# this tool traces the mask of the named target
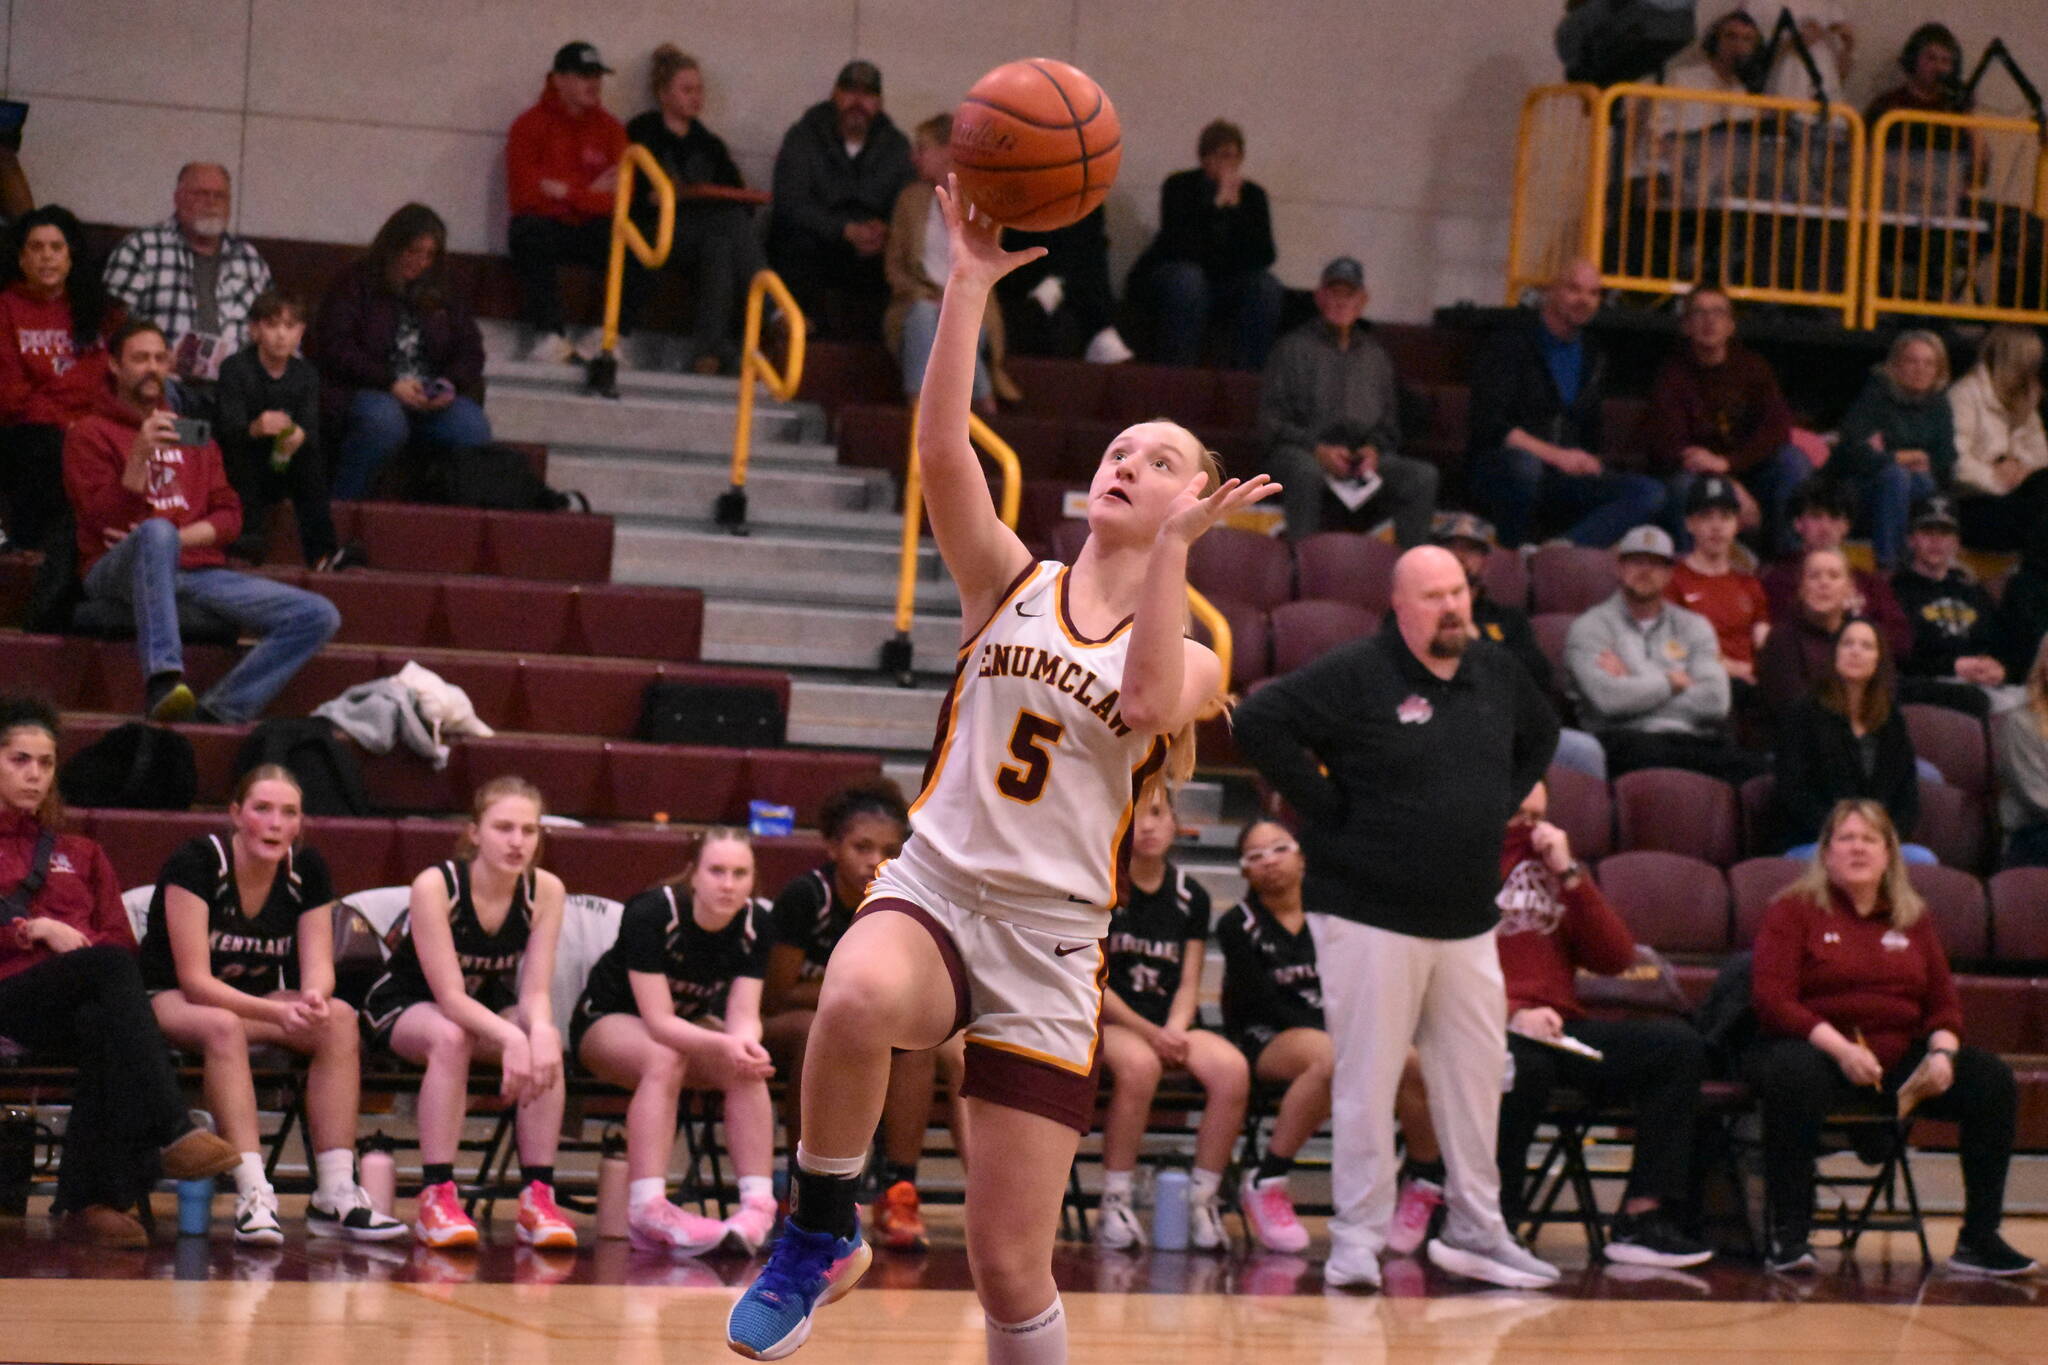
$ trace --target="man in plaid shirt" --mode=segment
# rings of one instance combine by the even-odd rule
[[[224,167],[210,163],[189,163],[178,173],[172,218],[130,233],[112,251],[103,274],[108,294],[126,306],[132,317],[158,324],[170,338],[178,379],[208,385],[217,378],[220,361],[246,344],[249,312],[257,296],[272,285],[271,272],[251,242],[227,231],[231,204],[229,175]]]

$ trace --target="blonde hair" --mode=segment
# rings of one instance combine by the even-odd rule
[[[230,805],[239,805],[246,801],[249,793],[257,783],[264,781],[278,781],[286,784],[303,795],[303,787],[298,778],[288,769],[277,763],[265,763],[252,768],[243,774],[233,788]]]
[[[662,91],[678,73],[688,70],[701,70],[699,60],[670,43],[664,43],[657,47],[652,55],[650,71],[650,95],[658,102]]]
[[[1986,372],[1995,396],[2010,420],[2022,421],[2040,405],[2043,391],[2040,373],[2044,354],[2043,340],[2034,329],[2001,324],[1988,333],[1979,354],[1979,365]]]
[[[473,795],[471,816],[457,839],[454,856],[458,860],[467,860],[474,857],[478,849],[471,831],[479,824],[490,807],[500,800],[512,797],[524,798],[532,802],[539,814],[545,815],[546,809],[544,797],[537,786],[523,777],[508,774],[494,778],[477,788]],[[544,844],[538,839],[529,867],[539,867]]]
[[[685,865],[677,874],[658,883],[657,887],[688,887],[696,872],[706,849],[715,843],[724,841],[735,842],[747,848],[751,856],[753,852],[753,837],[748,829],[731,826],[714,826],[706,829],[697,840]]]
[[[1893,374],[1906,349],[1913,344],[1923,344],[1931,348],[1937,363],[1937,375],[1931,393],[1946,389],[1951,377],[1950,361],[1946,345],[1937,333],[1924,329],[1910,329],[1900,333],[1893,341],[1887,353],[1884,368],[1887,378],[1896,384]]]
[[[1845,798],[1836,804],[1823,824],[1810,864],[1798,879],[1788,887],[1785,894],[1799,896],[1825,912],[1833,908],[1833,887],[1825,866],[1825,855],[1841,824],[1850,817],[1860,817],[1878,833],[1886,846],[1886,867],[1879,889],[1879,907],[1893,927],[1902,930],[1912,927],[1925,912],[1925,901],[1912,886],[1902,854],[1899,834],[1883,804],[1868,798]]]

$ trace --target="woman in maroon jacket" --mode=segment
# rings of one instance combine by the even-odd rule
[[[1958,1122],[1966,1210],[1949,1268],[1963,1273],[2006,1276],[2030,1273],[2035,1264],[1999,1236],[2006,1178],[2015,1133],[2016,1085],[2009,1066],[1994,1053],[1961,1044],[1962,1013],[1942,945],[1907,874],[1896,831],[1880,802],[1852,798],[1836,804],[1820,834],[1818,854],[1808,870],[1767,908],[1753,946],[1753,1002],[1763,1037],[1744,1065],[1763,1110],[1765,1179],[1774,1213],[1767,1263],[1775,1271],[1811,1271],[1817,1264],[1808,1240],[1814,1194],[1814,1162],[1824,1116],[1866,1106],[1891,1113],[1895,1094],[1917,1070],[1929,1093],[1914,1112]]]
[[[237,1165],[235,1148],[192,1123],[141,981],[132,934],[111,866],[102,848],[85,836],[57,832],[63,815],[55,787],[57,716],[41,702],[0,697],[0,1034],[23,1046],[76,1062],[79,1077],[66,1130],[55,1205],[60,1235],[105,1246],[146,1246],[145,1229],[127,1210],[145,1188],[159,1155],[163,1174],[180,1180],[216,1176]]]
[[[407,203],[383,223],[364,258],[342,272],[323,299],[311,334],[311,350],[323,381],[323,422],[338,438],[333,494],[340,499],[367,497],[380,468],[416,438],[447,448],[477,447],[491,441],[491,429],[482,409],[484,352],[480,331],[468,308],[450,295],[445,269],[447,229],[439,214],[423,204]]]

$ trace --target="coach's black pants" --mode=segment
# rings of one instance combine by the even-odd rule
[[[1603,1052],[1604,1060],[1597,1062],[1509,1033],[1509,1044],[1514,1066],[1513,1086],[1501,1099],[1499,1149],[1503,1214],[1512,1226],[1525,1214],[1523,1194],[1527,1179],[1527,1154],[1554,1089],[1563,1086],[1579,1091],[1595,1104],[1627,1104],[1634,1109],[1634,1156],[1627,1197],[1650,1196],[1674,1210],[1688,1197],[1691,1155],[1700,1088],[1707,1064],[1704,1040],[1693,1027],[1677,1019],[1581,1020],[1567,1022],[1565,1033]]]
[[[59,1173],[56,1209],[63,1212],[96,1204],[126,1209],[141,1191],[157,1152],[188,1127],[187,1112],[132,951],[100,944],[58,955],[0,981],[0,1033],[37,1053],[49,1053],[73,1062],[79,1070]]]

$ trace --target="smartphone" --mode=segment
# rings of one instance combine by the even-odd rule
[[[423,394],[427,399],[437,401],[445,397],[452,397],[455,393],[455,386],[447,378],[436,378],[422,383]]]
[[[206,419],[179,417],[175,423],[177,445],[189,447],[206,445],[211,439],[210,424]]]

